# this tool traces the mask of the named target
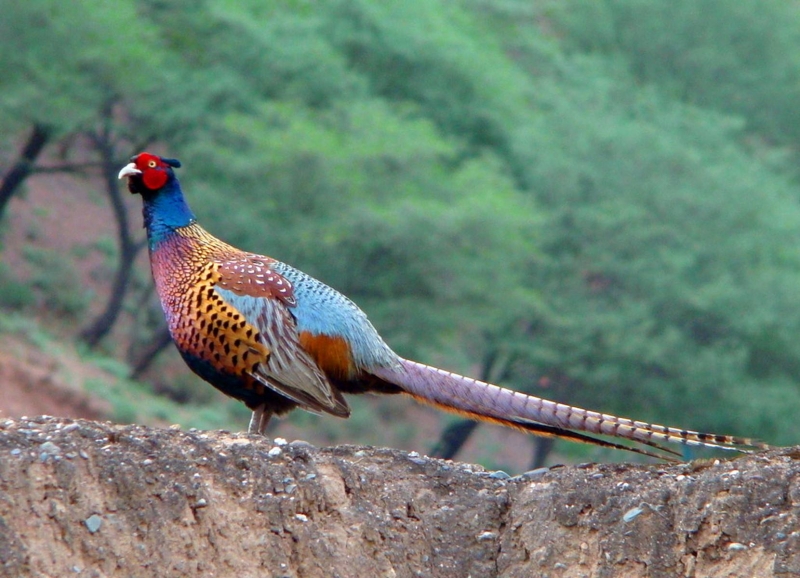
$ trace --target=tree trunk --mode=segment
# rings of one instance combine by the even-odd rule
[[[0,219],[2,219],[9,201],[32,171],[34,163],[50,139],[52,133],[47,127],[41,124],[35,123],[27,141],[18,159],[5,174],[0,185]]]
[[[430,451],[430,456],[435,458],[452,459],[456,456],[478,425],[477,421],[466,419],[459,419],[445,428],[440,435],[439,439]]]
[[[95,346],[110,332],[122,309],[125,296],[129,283],[135,259],[141,246],[135,242],[130,232],[127,210],[119,186],[117,174],[121,163],[116,155],[110,127],[112,119],[112,103],[109,103],[104,111],[105,125],[98,133],[91,135],[96,149],[101,157],[103,176],[117,225],[119,253],[116,271],[110,296],[105,309],[92,323],[81,332],[80,338],[91,347]]]
[[[541,437],[537,437],[534,443],[534,449],[530,467],[531,471],[543,467],[549,454],[553,447],[555,441],[554,438]]]
[[[159,353],[171,344],[172,339],[167,328],[163,327],[156,334],[152,336],[150,343],[135,359],[132,363],[132,368],[130,376],[133,379],[137,379],[148,369]]]

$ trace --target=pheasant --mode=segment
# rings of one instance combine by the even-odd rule
[[[174,170],[181,162],[144,152],[137,155],[119,172],[119,179],[127,177],[129,192],[141,195],[153,278],[173,341],[189,368],[220,391],[243,402],[252,412],[248,432],[262,435],[271,417],[298,407],[311,412],[348,418],[350,409],[343,394],[374,393],[391,394],[404,393],[424,403],[477,420],[492,422],[534,434],[568,439],[669,459],[679,453],[662,445],[662,441],[746,451],[767,446],[751,439],[660,426],[583,409],[524,394],[400,357],[385,343],[362,310],[355,303],[327,285],[278,260],[238,249],[212,236],[200,226],[186,202]],[[593,434],[626,439],[641,445],[626,445]]]

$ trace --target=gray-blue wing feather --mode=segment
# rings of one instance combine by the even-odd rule
[[[383,340],[362,310],[353,302],[338,291],[306,274],[282,262],[274,262],[271,268],[287,279],[292,284],[297,306],[289,308],[296,321],[299,332],[307,331],[312,333],[344,337],[349,343],[355,364],[359,368],[368,370],[375,367],[394,367],[399,365],[399,358]]]

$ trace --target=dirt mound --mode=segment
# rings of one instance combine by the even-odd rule
[[[211,432],[164,430],[50,418],[0,421],[0,564],[6,576],[101,576],[460,577],[695,576],[699,577],[793,575],[800,573],[798,550],[800,451],[784,450],[730,461],[663,466],[591,465],[537,471],[518,477],[396,451],[351,446],[317,450],[307,444]]]
[[[59,378],[59,363],[55,358],[39,356],[32,349],[29,355],[23,343],[14,340],[8,336],[1,336],[0,341],[0,401],[0,420],[4,417],[19,417],[27,415],[47,415],[93,419],[105,419],[109,414],[109,407],[102,401],[69,385]]]

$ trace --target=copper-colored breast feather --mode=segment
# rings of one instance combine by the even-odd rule
[[[193,283],[189,283],[183,293],[174,296],[177,315],[172,316],[171,327],[173,338],[180,349],[210,363],[219,370],[231,375],[245,376],[257,370],[259,365],[267,361],[271,352],[260,337],[259,332],[235,307],[226,302],[214,288],[220,280],[219,266],[214,263],[209,263],[198,271]]]

